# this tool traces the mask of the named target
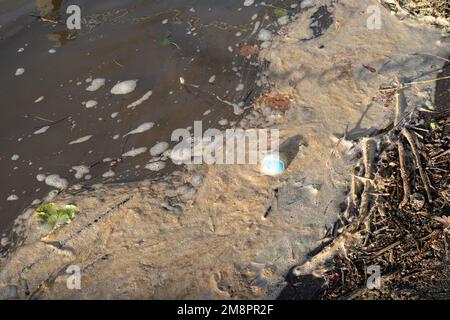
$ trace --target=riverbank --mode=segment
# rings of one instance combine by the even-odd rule
[[[351,173],[362,152],[359,142],[383,131],[395,121],[396,103],[383,88],[433,78],[444,63],[437,56],[443,56],[448,49],[441,30],[406,19],[401,20],[380,6],[382,29],[368,28],[367,7],[378,2],[349,0],[336,3],[332,1],[316,1],[310,5],[304,5],[304,11],[276,37],[264,37],[260,43],[260,60],[268,66],[259,78],[268,92],[290,96],[291,106],[281,115],[255,103],[253,111],[238,124],[243,128],[272,128],[280,130],[280,138],[295,155],[286,171],[277,178],[262,175],[257,165],[188,166],[161,180],[111,185],[94,185],[87,189],[68,189],[53,199],[56,205],[75,204],[80,211],[73,222],[43,237],[32,208],[16,222],[17,240],[1,261],[0,285],[3,298],[92,298],[115,299],[125,298],[156,299],[161,298],[232,299],[277,298],[286,284],[284,276],[291,266],[308,261],[309,252],[335,231],[334,222],[343,214],[341,204],[345,200],[352,177]],[[433,96],[434,84],[422,86],[410,85],[402,91],[401,101],[402,115],[429,104]],[[69,265],[78,265],[81,271],[81,290],[68,290],[66,282],[69,276],[66,272]]]

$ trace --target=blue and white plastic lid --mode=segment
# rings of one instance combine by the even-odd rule
[[[263,174],[273,176],[281,174],[285,169],[285,163],[281,160],[279,155],[277,154],[269,154],[265,156],[264,156],[261,162],[261,171]]]

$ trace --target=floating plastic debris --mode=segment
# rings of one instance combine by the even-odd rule
[[[129,80],[121,82],[120,82],[115,85],[111,90],[111,94],[117,95],[121,95],[128,94],[134,91],[137,85],[137,81],[139,80]]]

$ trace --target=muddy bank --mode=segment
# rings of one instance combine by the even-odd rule
[[[18,220],[16,229],[22,236],[23,242],[2,260],[0,278],[2,298],[155,298],[276,298],[286,284],[284,276],[291,266],[305,261],[308,253],[328,234],[334,232],[333,225],[341,212],[340,206],[347,194],[352,168],[360,157],[359,140],[383,130],[394,121],[395,102],[379,88],[398,82],[404,83],[431,78],[444,63],[433,55],[444,55],[449,46],[442,37],[442,31],[407,20],[402,21],[381,7],[382,29],[368,30],[366,8],[377,1],[328,1],[304,2],[302,14],[279,35],[258,43],[261,49],[260,59],[271,63],[260,79],[271,91],[287,94],[292,98],[292,107],[282,116],[274,115],[257,105],[239,124],[243,128],[279,128],[281,141],[294,141],[295,156],[286,171],[279,177],[262,176],[258,165],[242,165],[190,166],[158,181],[149,180],[132,184],[96,185],[87,190],[68,189],[53,200],[58,204],[75,203],[81,210],[73,222],[42,238],[32,209]],[[401,108],[406,111],[416,106],[426,106],[433,95],[434,85],[410,85],[403,91]],[[78,265],[81,269],[81,290],[69,290],[66,285],[68,265]],[[327,22],[318,30],[315,20],[324,15]]]

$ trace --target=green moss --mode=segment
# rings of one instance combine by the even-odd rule
[[[77,211],[77,207],[73,205],[67,205],[61,209],[57,208],[54,203],[49,203],[41,205],[36,211],[35,214],[41,227],[45,230],[49,232],[63,225],[71,222],[74,218]]]
[[[283,8],[277,8],[279,7],[273,9],[273,11],[274,15],[278,18],[288,15],[288,10],[287,10]]]

